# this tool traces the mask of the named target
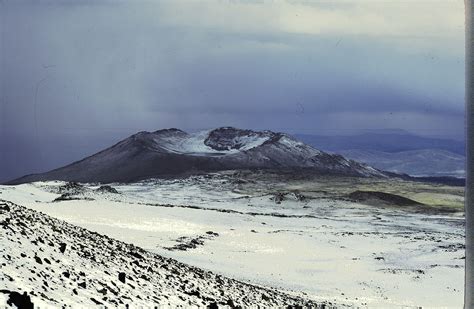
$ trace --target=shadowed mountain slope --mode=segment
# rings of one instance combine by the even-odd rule
[[[297,169],[314,170],[314,172],[368,177],[373,176],[385,176],[382,172],[371,167],[345,158],[339,155],[326,153],[301,142],[286,134],[267,131],[257,131],[237,129],[229,126],[208,131],[203,131],[191,134],[178,129],[169,129],[152,132],[141,132],[131,136],[109,148],[75,163],[41,174],[28,175],[9,182],[13,184],[49,180],[59,180],[83,182],[130,182],[155,177],[163,177],[224,170],[241,169]]]

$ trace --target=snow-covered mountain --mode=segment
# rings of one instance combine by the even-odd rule
[[[344,150],[344,151],[356,149],[361,150],[373,150],[392,153],[416,150],[434,149],[445,150],[460,155],[465,155],[465,142],[451,139],[433,138],[415,135],[402,130],[398,130],[391,132],[386,130],[356,135],[338,136],[329,136],[301,134],[294,135],[300,140],[308,144],[324,151],[339,153]]]
[[[436,149],[427,149],[406,151],[391,153],[381,151],[356,149],[354,150],[345,150],[337,152],[344,156],[351,159],[368,164],[376,168],[397,173],[404,173],[413,176],[442,176],[465,177],[465,156],[460,155],[446,150]]]
[[[268,131],[260,131],[245,130],[227,127],[193,133],[188,133],[178,129],[168,129],[151,132],[140,132],[99,153],[64,167],[40,174],[29,175],[10,182],[13,184],[43,180],[60,180],[84,182],[127,182],[154,177],[162,177],[213,171],[239,169],[304,169],[322,173],[337,174],[357,176],[385,176],[382,172],[367,165],[346,159],[340,155],[327,153],[316,149],[295,139],[287,134]]]

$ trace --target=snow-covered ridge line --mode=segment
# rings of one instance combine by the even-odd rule
[[[315,150],[315,154],[321,153],[320,151],[299,141],[287,134],[283,133],[278,133],[266,130],[262,131],[244,130],[231,127],[221,127],[223,128],[212,129],[189,133],[175,128],[159,130],[154,132],[139,132],[136,136],[147,139],[151,139],[155,144],[150,146],[156,150],[163,149],[172,153],[192,155],[209,154],[219,154],[221,155],[234,154],[247,151],[272,142],[281,144],[291,148],[296,147],[309,147]]]
[[[167,129],[149,133],[156,144],[156,148],[162,148],[172,153],[178,153],[191,155],[218,154],[222,155],[233,154],[243,151],[247,151],[262,145],[271,139],[283,134],[264,131],[260,132],[249,130],[241,130],[230,127],[218,128],[220,129],[206,130],[192,133],[188,133],[178,129]]]

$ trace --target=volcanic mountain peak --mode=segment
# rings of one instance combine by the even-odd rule
[[[189,133],[175,128],[160,130],[153,132],[141,132],[131,137],[147,145],[149,149],[154,151],[197,156],[204,156],[229,155],[253,149],[266,143],[277,142],[281,140],[293,140],[292,138],[281,133],[276,133],[269,131],[256,131],[239,129],[231,127],[222,127],[217,129],[201,131],[193,133]],[[295,144],[300,143],[294,140]]]
[[[46,173],[26,176],[10,182],[14,184],[42,180],[61,180],[83,182],[129,182],[148,178],[217,171],[223,170],[260,169],[282,170],[287,169],[303,169],[320,173],[338,174],[358,176],[373,176],[384,177],[385,174],[364,164],[349,160],[339,155],[325,153],[299,141],[287,134],[268,131],[259,131],[245,130],[229,127],[221,128],[193,133],[188,133],[178,129],[168,129],[151,132],[140,132],[103,151],[82,160]]]
[[[205,139],[204,144],[218,151],[224,151],[239,150],[244,151],[259,146],[275,137],[278,134],[268,131],[258,132],[250,130],[243,130],[230,127],[224,127],[210,131]]]

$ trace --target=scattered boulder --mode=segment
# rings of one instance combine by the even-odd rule
[[[135,251],[131,251],[130,254],[134,257],[138,259],[143,260],[144,258],[141,254]]]
[[[60,249],[59,247],[60,252],[64,254],[65,250],[66,250],[67,244],[65,243],[60,243]]]
[[[0,211],[5,212],[9,212],[10,210],[10,208],[7,204],[3,203],[1,204],[0,205]]]
[[[89,299],[97,305],[102,305],[102,302],[99,301],[94,298],[91,298]]]
[[[124,272],[120,272],[118,275],[119,282],[120,281],[123,283],[125,283],[126,278],[126,274]]]
[[[211,309],[218,309],[219,307],[217,303],[218,302],[213,302],[209,304],[208,308]]]
[[[29,295],[27,295],[27,292],[23,292],[23,294],[21,294],[15,291],[4,290],[0,290],[1,293],[7,294],[9,295],[9,299],[7,300],[7,304],[10,306],[16,306],[17,308],[28,309],[33,309],[34,305]]]
[[[36,262],[39,264],[43,264],[42,259],[39,257],[35,255],[35,257],[34,257]]]
[[[191,296],[195,296],[199,298],[201,297],[201,295],[199,291],[198,290],[194,290],[187,292],[186,290],[185,293]]]

